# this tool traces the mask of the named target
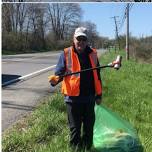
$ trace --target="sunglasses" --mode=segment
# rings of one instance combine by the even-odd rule
[[[76,38],[77,40],[78,41],[80,42],[81,41],[87,41],[87,38],[83,36],[79,36]]]

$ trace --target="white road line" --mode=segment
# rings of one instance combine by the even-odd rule
[[[40,70],[38,71],[36,71],[34,72],[20,77],[9,81],[3,83],[2,86],[3,87],[12,83],[14,83],[18,81],[23,80],[32,76],[35,76],[41,73],[46,72],[55,68],[57,66],[55,65],[51,66]]]
[[[22,59],[13,58],[10,60],[10,58],[3,58],[2,56],[2,60],[4,60],[1,62],[5,63],[9,62],[7,60],[11,61],[14,62],[24,61],[28,60],[35,59],[42,57],[46,57],[55,56],[59,55],[61,53],[56,53],[54,54],[50,54],[44,55],[46,54],[41,55],[43,54],[39,54],[36,56],[30,56],[26,58]],[[11,57],[11,56],[10,55],[10,57]],[[24,56],[23,55],[23,57],[24,57]]]
[[[11,61],[17,61],[17,62],[21,61],[25,61],[33,59],[37,59],[41,57],[47,57],[59,55],[59,52],[58,54],[48,55],[43,55],[39,56],[41,55],[32,57],[23,59],[17,59]]]
[[[28,74],[24,76],[22,76],[18,78],[8,81],[3,83],[2,86],[3,87],[12,83],[14,83],[21,80],[25,79],[29,77],[34,76],[47,71],[54,69],[56,66],[57,65],[54,65],[40,70],[38,71],[36,71],[32,73]],[[56,56],[58,54],[57,52]]]

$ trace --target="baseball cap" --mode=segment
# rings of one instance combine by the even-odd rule
[[[74,35],[75,38],[79,37],[77,36],[82,36],[87,37],[87,29],[84,27],[80,27],[76,28]]]

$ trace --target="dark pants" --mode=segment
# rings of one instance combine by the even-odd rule
[[[67,106],[68,119],[70,131],[70,145],[75,146],[85,147],[88,149],[90,149],[92,145],[93,141],[93,128],[95,120],[95,116],[94,109],[95,103],[94,101],[82,102],[74,100],[73,99],[72,103],[68,103],[66,104]],[[83,130],[82,134],[81,131],[81,130]],[[80,128],[83,127],[83,129]]]

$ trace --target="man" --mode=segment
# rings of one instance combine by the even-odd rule
[[[55,75],[60,79],[56,80],[50,79],[50,84],[55,85],[61,81],[62,81],[62,93],[63,93],[67,108],[68,119],[70,131],[70,145],[76,147],[85,147],[86,149],[90,149],[92,145],[93,141],[93,128],[95,120],[95,115],[94,110],[95,102],[100,105],[102,94],[102,88],[100,74],[100,70],[94,70],[71,75],[72,76],[60,77],[60,76],[68,72],[75,72],[90,68],[93,68],[100,65],[99,64],[96,50],[88,46],[88,41],[87,30],[83,27],[78,27],[75,31],[73,38],[73,46],[64,49],[64,52],[62,52],[56,67]],[[81,134],[81,129],[83,131]],[[83,127],[83,129],[80,128]]]

